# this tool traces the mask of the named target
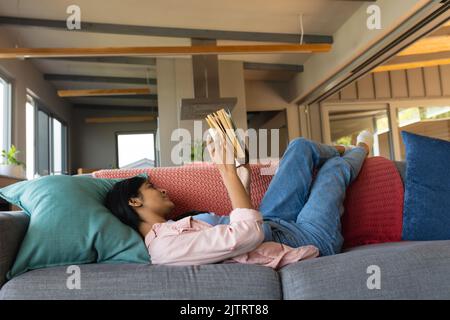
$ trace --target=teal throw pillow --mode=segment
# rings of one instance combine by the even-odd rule
[[[86,176],[77,176],[55,175],[17,183],[4,188],[0,190],[0,197],[22,208],[30,217],[30,221],[28,229],[12,268],[7,275],[9,279],[30,270],[54,266],[93,263],[150,263],[150,257],[143,241],[138,233],[118,220],[104,205],[106,194],[119,179],[99,179]]]

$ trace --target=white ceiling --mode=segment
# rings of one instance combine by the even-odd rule
[[[305,32],[315,34],[333,34],[337,29],[363,3],[356,1],[317,0],[244,0],[125,0],[56,0],[1,0],[0,5],[0,13],[4,15],[52,19],[63,19],[67,18],[66,9],[69,5],[76,4],[81,8],[82,20],[96,22],[124,24],[162,26],[171,27],[245,31],[293,33],[300,32],[298,15],[303,12]]]
[[[77,0],[0,0],[0,15],[33,18],[63,20],[67,18],[66,7],[76,3],[81,9],[81,21],[121,24],[237,31],[288,33],[300,33],[299,14],[303,14],[304,31],[308,34],[333,35],[337,30],[364,2],[359,1],[319,0],[225,0]],[[0,26],[1,32],[6,32],[18,47],[95,47],[118,46],[159,46],[190,45],[190,39],[184,38],[153,37],[77,32],[35,27],[11,26]],[[37,68],[44,73],[73,74],[86,75],[144,77],[148,75],[152,78],[156,77],[154,69],[143,66],[93,63],[66,61],[33,60]],[[219,56],[220,59],[254,62],[294,64],[302,64],[311,56],[306,54],[261,54],[259,55],[233,55]],[[282,75],[272,72],[246,71],[246,79],[288,80],[293,74]],[[77,83],[73,88],[93,88],[93,83]],[[218,41],[219,44],[243,43],[235,41]],[[67,83],[55,82],[56,88],[63,88]]]
[[[133,77],[142,78],[156,78],[156,72],[155,68],[151,66],[137,65],[114,64],[71,61],[57,60],[32,60],[37,67],[42,70],[45,70],[45,73],[68,74],[78,75],[99,76]]]

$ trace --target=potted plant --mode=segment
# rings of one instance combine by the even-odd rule
[[[17,160],[17,154],[20,153],[13,144],[8,151],[2,149],[2,156],[3,160],[1,165],[0,163],[0,175],[8,176],[12,177],[21,178],[25,178],[25,164]]]
[[[204,149],[206,146],[206,142],[198,139],[191,145],[191,161],[194,162],[200,162],[204,161]]]
[[[203,164],[204,158],[204,150],[206,146],[206,142],[203,141],[199,139],[196,140],[187,144],[186,148],[183,148],[183,155],[185,149],[190,149],[190,153],[187,157],[187,159],[183,159],[183,165],[198,165]]]

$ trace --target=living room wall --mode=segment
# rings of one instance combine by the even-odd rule
[[[283,82],[268,81],[254,80],[245,81],[246,106],[247,112],[254,111],[286,110],[289,141],[301,135],[299,116],[299,107],[295,104],[289,104],[283,96],[283,91],[287,83]]]
[[[106,169],[117,166],[116,159],[116,132],[123,132],[156,131],[157,127],[156,121],[140,122],[101,123],[86,123],[85,118],[90,117],[130,116],[134,115],[138,116],[149,115],[148,113],[117,110],[94,110],[74,109],[72,145],[72,150],[73,174],[78,168],[95,169]]]
[[[25,107],[28,90],[32,92],[41,102],[48,109],[68,124],[69,136],[71,135],[71,116],[72,110],[70,104],[64,101],[57,96],[55,88],[48,82],[44,80],[41,72],[35,67],[31,61],[24,60],[4,59],[0,59],[0,73],[8,78],[12,83],[12,123],[11,142],[21,151],[18,156],[19,160],[25,162],[26,158],[26,144]],[[11,48],[15,47],[16,43],[4,29],[4,27],[0,27],[0,47],[5,48]],[[71,162],[69,157],[68,165],[69,171],[71,167]]]

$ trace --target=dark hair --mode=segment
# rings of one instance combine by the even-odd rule
[[[140,197],[139,189],[147,180],[147,178],[139,176],[134,177],[117,182],[109,192],[106,197],[106,206],[112,213],[115,216],[123,223],[131,227],[139,233],[139,226],[142,220],[132,207],[128,203],[131,198]]]
[[[132,207],[128,203],[131,198],[140,197],[139,189],[147,180],[147,178],[139,176],[134,177],[117,182],[109,192],[106,197],[106,201],[105,205],[112,213],[115,216],[123,223],[131,227],[139,233],[139,226],[142,221],[139,216]],[[191,210],[175,217],[171,220],[177,221],[189,216],[193,216],[202,213],[206,213],[209,211],[199,210]]]

